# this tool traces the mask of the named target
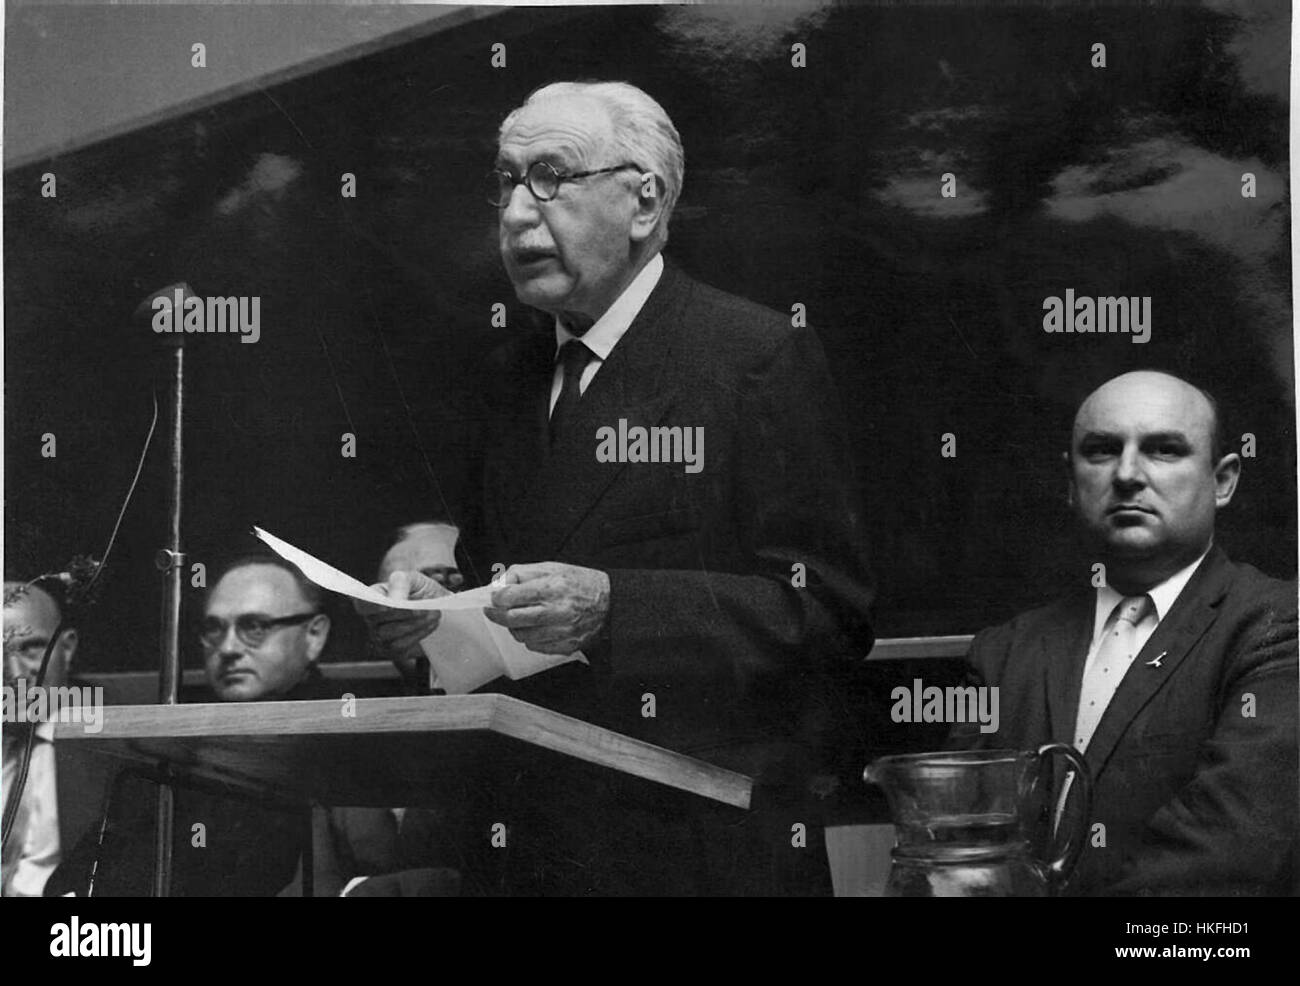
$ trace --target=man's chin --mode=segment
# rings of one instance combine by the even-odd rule
[[[1150,531],[1140,528],[1122,528],[1110,530],[1107,541],[1113,548],[1144,552],[1149,551],[1157,546],[1157,540]]]
[[[1092,540],[1095,546],[1102,554],[1115,558],[1132,559],[1142,559],[1158,552],[1160,546],[1158,540],[1151,531],[1142,526],[1112,526],[1108,525],[1100,530],[1094,530]]]
[[[215,690],[219,699],[225,702],[243,702],[257,700],[260,696],[260,686],[255,680],[239,680],[228,683],[220,683]]]
[[[572,286],[567,279],[556,275],[547,275],[532,278],[516,277],[513,282],[518,300],[523,304],[546,311],[555,312],[563,311]]]

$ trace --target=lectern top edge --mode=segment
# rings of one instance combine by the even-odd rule
[[[58,723],[55,733],[56,742],[87,744],[89,749],[137,761],[150,758],[164,763],[179,755],[189,768],[203,770],[203,761],[218,749],[247,740],[261,747],[269,741],[295,742],[327,737],[489,732],[547,750],[744,809],[750,808],[753,786],[751,777],[502,694],[354,699],[349,714],[342,714],[338,699],[310,701],[129,706],[106,706],[95,733],[81,723]],[[217,741],[210,750],[205,741]]]

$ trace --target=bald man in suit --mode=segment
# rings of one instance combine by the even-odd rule
[[[1063,892],[1098,895],[1266,895],[1294,893],[1297,821],[1297,584],[1270,578],[1248,565],[1234,564],[1214,541],[1215,513],[1228,505],[1238,484],[1242,460],[1222,446],[1217,405],[1205,391],[1169,374],[1137,371],[1112,379],[1090,395],[1077,411],[1069,453],[1069,496],[1096,559],[1104,566],[1105,585],[1085,589],[977,635],[968,656],[973,683],[1000,688],[1001,724],[992,736],[958,726],[955,746],[1031,749],[1048,742],[1067,743],[1083,754],[1095,785],[1090,816],[1079,818],[1079,799],[1062,783],[1045,808],[1045,825],[1084,823],[1087,835],[1083,856]]]

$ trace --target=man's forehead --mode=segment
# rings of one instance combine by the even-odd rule
[[[274,615],[283,609],[287,615],[289,608],[302,604],[305,600],[295,579],[283,569],[269,565],[254,565],[239,568],[225,574],[214,588],[206,603],[206,611],[262,612]]]
[[[506,131],[502,132],[498,157],[533,160],[556,159],[575,164],[586,160],[608,140],[610,124],[607,112],[598,100],[582,96],[556,96],[528,105],[521,109]]]
[[[5,583],[6,598],[13,594],[13,602],[3,607],[3,624],[13,626],[26,625],[35,633],[37,629],[36,624],[47,624],[40,629],[51,632],[58,621],[59,616],[57,604],[45,591],[35,586],[28,586],[22,583]]]
[[[1213,413],[1205,397],[1195,388],[1178,379],[1159,375],[1134,375],[1131,379],[1120,378],[1105,385],[1092,394],[1081,406],[1075,420],[1074,431],[1076,436],[1090,432],[1099,432],[1134,435],[1179,432],[1191,438],[1208,433]]]

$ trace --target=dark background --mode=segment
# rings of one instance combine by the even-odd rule
[[[1260,31],[1257,15],[1278,5],[808,7],[759,13],[699,8],[511,9],[5,172],[5,553],[9,576],[60,568],[74,552],[101,552],[147,430],[161,351],[130,313],[154,289],[184,279],[203,295],[260,295],[262,341],[248,346],[229,336],[191,336],[185,545],[196,562],[256,546],[247,530],[256,523],[366,580],[398,524],[458,508],[465,394],[471,370],[510,330],[490,326],[492,303],[514,301],[495,251],[495,214],[479,197],[500,119],[540,83],[567,78],[624,78],[654,94],[677,124],[687,149],[686,183],[666,253],[695,277],[784,311],[802,302],[832,361],[865,488],[882,636],[974,633],[1087,577],[1089,562],[1072,545],[1060,457],[1077,400],[1114,372],[1155,365],[1187,374],[1220,395],[1230,438],[1252,432],[1258,447],[1218,536],[1230,555],[1279,576],[1294,575],[1296,551],[1285,29]],[[159,587],[152,554],[164,541],[164,446],[158,435],[84,639],[83,669],[146,668],[156,663]],[[1072,286],[1079,295],[1152,295],[1153,341],[1135,346],[1128,336],[1045,335],[1041,301]],[[187,16],[183,7],[96,10],[149,23]],[[338,630],[334,658],[360,657],[356,625]],[[91,13],[64,7],[47,16],[51,31]],[[58,199],[40,198],[40,175],[58,174]],[[1258,175],[1258,198],[1240,197],[1242,171]],[[358,198],[339,197],[342,172],[357,175]],[[939,198],[942,173],[957,175],[958,198]],[[357,434],[358,458],[340,457],[341,433]],[[57,459],[39,457],[43,432],[57,434]],[[790,67],[790,44],[806,44],[808,68]],[[492,43],[507,44],[507,68],[490,67]],[[1090,67],[1092,43],[1107,44],[1107,68]],[[957,435],[957,458],[939,456],[944,432]]]

